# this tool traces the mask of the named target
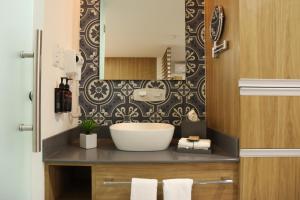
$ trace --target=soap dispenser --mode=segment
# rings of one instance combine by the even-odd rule
[[[63,111],[66,112],[71,112],[72,108],[72,92],[70,91],[70,87],[68,83],[69,80],[73,80],[72,79],[64,78],[66,79],[66,83],[64,87],[63,98]]]
[[[65,87],[64,83],[63,82],[64,78],[61,78],[61,83],[60,83],[58,88],[55,88],[55,113],[58,113],[63,112],[63,95]]]

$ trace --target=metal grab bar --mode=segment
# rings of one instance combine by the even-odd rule
[[[38,29],[36,33],[36,44],[34,56],[34,74],[33,95],[33,152],[40,152],[41,150],[41,79],[42,73],[41,75],[42,55],[42,30]]]
[[[193,184],[200,185],[218,184],[232,184],[235,182],[231,179],[221,179],[217,180],[194,180]],[[103,185],[109,185],[107,186],[114,185],[118,185],[131,184],[131,181],[114,181],[111,180],[107,181],[103,181]],[[162,184],[164,182],[160,181],[159,180],[158,184]]]

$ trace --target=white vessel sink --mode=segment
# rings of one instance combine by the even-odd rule
[[[115,124],[110,126],[110,132],[114,143],[119,150],[130,151],[158,151],[167,149],[170,144],[173,137],[174,132],[175,128],[173,125],[164,123],[121,123]]]

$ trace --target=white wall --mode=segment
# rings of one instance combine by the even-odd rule
[[[42,92],[42,129],[44,138],[52,136],[65,130],[67,130],[75,126],[79,120],[76,119],[72,119],[69,114],[54,114],[54,88],[57,87],[60,81],[60,77],[65,76],[64,72],[61,69],[53,67],[55,50],[59,46],[64,49],[79,49],[79,21],[80,7],[79,0],[45,0],[45,7],[43,30],[44,28],[43,53]]]
[[[79,33],[80,11],[80,0],[35,0],[36,9],[35,10],[35,15],[39,18],[34,20],[36,28],[42,28],[44,32],[43,37],[42,74],[42,120],[41,118],[42,139],[52,136],[76,126],[78,119],[70,119],[68,114],[54,114],[54,89],[60,80],[60,77],[65,75],[63,71],[53,66],[54,61],[53,54],[54,49],[58,45],[66,49],[79,49]],[[42,161],[42,153],[32,153],[32,200],[44,200],[44,165]]]

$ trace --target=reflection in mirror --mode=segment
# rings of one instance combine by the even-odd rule
[[[185,62],[185,0],[101,0],[100,11],[100,46],[99,75],[101,80],[185,80]]]

